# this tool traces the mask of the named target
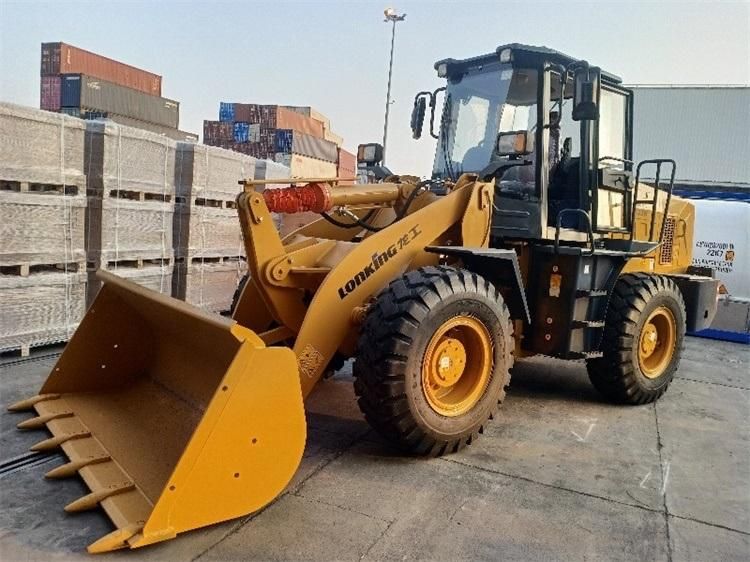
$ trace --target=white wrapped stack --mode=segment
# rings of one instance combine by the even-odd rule
[[[256,160],[250,156],[214,147],[189,143],[178,143],[175,176],[177,195],[173,235],[176,260],[175,274],[173,280],[173,296],[212,312],[223,312],[229,310],[233,293],[246,270],[244,250],[235,201],[240,189],[238,181],[254,177]]]
[[[85,277],[85,260],[84,237],[86,203],[84,165],[84,123],[80,120],[63,115],[0,102],[0,352],[20,349],[25,355],[31,347],[63,341],[72,333],[84,313]]]
[[[174,259],[172,238],[175,192],[175,164],[176,142],[152,132],[125,126],[109,121],[93,121],[88,123],[86,134],[86,157],[88,205],[87,238],[87,257],[90,274],[98,269],[105,269],[166,294],[171,293]],[[98,281],[90,275],[89,302],[100,288]]]

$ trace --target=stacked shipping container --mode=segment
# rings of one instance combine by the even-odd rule
[[[41,54],[40,109],[59,112],[86,119],[108,119],[134,127],[142,128],[178,140],[197,139],[197,135],[179,131],[179,102],[161,97],[162,77],[126,64],[62,43],[43,43]]]
[[[335,177],[338,172],[339,156],[342,151],[347,166],[349,153],[341,149],[342,138],[330,131],[330,122],[326,117],[309,107],[302,107],[221,102],[219,109],[219,121],[204,121],[204,143],[229,149],[263,159],[273,160],[290,168],[293,177]]]

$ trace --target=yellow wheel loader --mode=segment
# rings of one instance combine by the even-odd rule
[[[718,283],[709,272],[690,269],[694,213],[691,204],[671,195],[675,163],[665,159],[632,163],[632,95],[615,76],[550,49],[513,44],[476,58],[438,61],[436,69],[446,86],[417,95],[412,116],[413,137],[420,138],[428,104],[437,148],[432,179],[391,175],[379,183],[341,186],[335,178],[294,179],[288,188],[263,190],[263,182],[245,181],[237,202],[250,271],[229,318],[209,314],[101,271],[103,286],[38,395],[11,406],[12,410],[34,409],[37,417],[20,422],[21,429],[45,428],[52,434],[33,450],[61,448],[70,461],[46,474],[51,478],[79,475],[92,492],[65,507],[72,512],[102,506],[116,529],[90,546],[89,552],[138,547],[172,538],[179,533],[253,512],[270,503],[289,483],[302,457],[306,436],[304,401],[323,375],[346,358],[354,358],[355,392],[366,419],[378,432],[410,454],[451,454],[477,439],[504,398],[514,358],[537,354],[585,361],[593,384],[609,399],[630,405],[654,401],[665,392],[678,366],[685,331],[706,327],[715,312]],[[270,213],[319,212],[322,218],[280,239]],[[443,96],[441,116],[436,115],[438,97]]]

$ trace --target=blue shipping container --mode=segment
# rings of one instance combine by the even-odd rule
[[[63,75],[61,82],[61,107],[77,108],[80,107],[81,93],[81,76],[77,74],[73,75]]]
[[[219,117],[219,121],[228,122],[234,121],[234,114],[235,116],[234,108],[234,104],[226,102],[220,102]]]
[[[233,135],[235,142],[240,143],[249,142],[249,123],[243,122],[234,122]]]
[[[293,131],[288,129],[277,129],[275,134],[274,143],[275,152],[280,153],[291,153],[293,144]]]

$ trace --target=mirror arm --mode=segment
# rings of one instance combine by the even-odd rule
[[[431,111],[430,122],[430,135],[435,139],[439,139],[439,135],[435,134],[434,129],[434,124],[435,112],[437,100],[437,94],[442,91],[444,92],[447,88],[444,86],[439,88],[438,88],[433,92],[431,93],[430,104]]]
[[[564,100],[565,88],[567,81],[568,73],[567,69],[560,64],[552,63],[554,64],[550,64],[550,69],[555,70],[560,74],[560,91],[558,101],[559,105],[557,118],[555,122],[549,124],[550,128],[559,128],[561,122]]]

